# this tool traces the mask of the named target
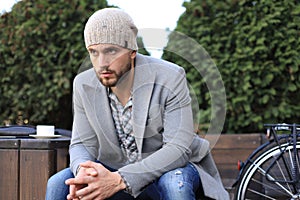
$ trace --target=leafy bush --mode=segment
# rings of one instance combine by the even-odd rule
[[[88,55],[84,45],[83,34],[84,26],[89,16],[96,10],[103,8],[108,7],[106,0],[24,0],[19,2],[13,7],[11,12],[2,14],[0,18],[0,71],[1,96],[0,111],[0,123],[5,124],[54,124],[59,127],[71,129],[72,121],[72,81],[84,61],[86,61]],[[141,39],[139,37],[139,46],[144,47]],[[141,48],[141,52],[147,54],[148,52]]]
[[[226,119],[223,132],[258,132],[262,130],[264,123],[277,123],[281,122],[300,123],[300,94],[298,90],[300,86],[300,13],[300,2],[295,0],[285,1],[261,0],[262,1],[244,0],[237,1],[233,0],[220,1],[216,0],[192,0],[184,3],[186,11],[179,19],[176,30],[194,39],[205,48],[216,64],[221,74],[226,91]],[[200,110],[200,121],[201,125],[210,123],[211,109],[210,95],[204,80],[208,77],[200,77],[192,65],[173,53],[165,51],[162,57],[179,64],[186,68],[188,81],[192,84],[198,99]],[[179,45],[180,40],[172,38],[172,33],[167,47]],[[193,54],[193,49],[186,48],[181,49],[182,55]]]
[[[84,58],[87,56],[83,41],[83,29],[86,21],[93,11],[100,8],[107,7],[106,0],[96,1],[90,0],[86,1],[78,0],[58,0],[54,1],[38,0],[33,1],[25,0],[19,2],[13,7],[11,12],[2,14],[0,19],[1,39],[0,53],[1,73],[1,112],[0,121],[10,123],[23,122],[33,124],[37,123],[54,124],[61,127],[70,128],[72,119],[72,105],[71,101],[72,89],[72,80],[76,74]]]

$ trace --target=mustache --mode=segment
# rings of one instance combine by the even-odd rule
[[[110,66],[103,66],[99,68],[99,70],[100,72],[105,71],[109,71],[108,67]]]
[[[108,72],[113,73],[116,71],[109,69],[109,66],[103,66],[99,68],[101,69],[98,70],[99,73]]]

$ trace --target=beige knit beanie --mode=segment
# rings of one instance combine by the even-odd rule
[[[136,50],[138,49],[137,42],[137,34],[138,30],[134,23],[132,19],[128,14],[121,10],[116,8],[107,8],[96,11],[89,19],[86,24],[84,31],[84,35],[85,43],[86,47],[96,44],[114,44],[129,49]]]

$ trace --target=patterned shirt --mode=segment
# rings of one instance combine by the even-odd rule
[[[109,97],[110,101],[110,106],[112,111],[112,115],[114,120],[115,126],[117,133],[118,139],[122,150],[124,154],[127,158],[128,159],[128,163],[133,163],[138,160],[138,151],[134,135],[133,136],[132,119],[132,97],[131,95],[127,103],[123,108],[123,106],[119,101],[116,95],[112,92],[108,90]]]

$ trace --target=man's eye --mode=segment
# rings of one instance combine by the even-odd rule
[[[92,49],[88,51],[90,52],[89,53],[94,56],[98,55],[97,54],[97,51],[96,51]]]
[[[108,48],[107,53],[113,55],[117,53],[117,50],[113,48],[109,49]]]

